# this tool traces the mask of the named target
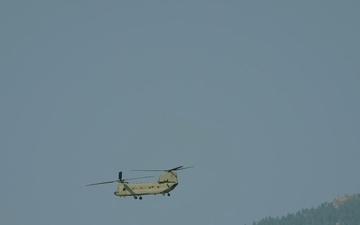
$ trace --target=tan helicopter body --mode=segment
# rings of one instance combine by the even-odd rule
[[[135,179],[148,178],[148,177],[133,178],[127,179],[122,179],[122,172],[119,172],[119,179],[115,181],[110,181],[91,184],[87,185],[88,186],[103,184],[118,182],[118,188],[113,194],[120,197],[133,196],[136,200],[139,196],[139,199],[142,199],[142,195],[155,195],[159,194],[166,195],[170,196],[170,192],[178,185],[177,173],[174,171],[186,169],[192,167],[186,167],[180,166],[169,170],[165,170],[165,172],[160,175],[158,181],[154,182],[142,183],[129,183],[125,180],[131,180]],[[138,171],[160,171],[158,170],[135,170]],[[159,170],[162,171],[164,170]]]
[[[172,172],[166,172],[160,175],[159,180],[156,182],[144,183],[140,183],[130,184],[126,182],[119,182],[118,189],[113,193],[117,196],[134,196],[135,198],[139,195],[141,200],[141,195],[152,195],[161,194],[165,195],[166,194],[170,195],[170,193],[169,192],[173,190],[178,184],[178,182],[177,175],[175,171],[170,171]]]

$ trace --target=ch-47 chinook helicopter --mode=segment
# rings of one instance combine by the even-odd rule
[[[166,195],[170,196],[170,192],[178,185],[178,180],[176,171],[187,169],[193,167],[187,167],[180,166],[167,170],[131,170],[134,171],[155,171],[153,172],[161,171],[165,173],[160,174],[158,181],[153,182],[141,183],[129,183],[126,181],[131,180],[140,179],[153,177],[154,176],[139,177],[135,178],[123,179],[122,176],[122,172],[119,172],[118,176],[118,180],[109,181],[97,183],[89,184],[85,186],[91,186],[96,185],[113,183],[118,182],[118,188],[113,194],[120,197],[133,196],[136,200],[138,197],[141,201],[143,195],[154,195],[159,194]]]

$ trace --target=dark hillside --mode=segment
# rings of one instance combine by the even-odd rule
[[[258,222],[254,222],[253,225],[360,225],[360,194],[349,195],[345,196],[336,199],[331,203],[324,203],[316,208],[305,209],[301,210],[296,213],[289,214],[280,218],[278,217],[274,218],[272,217],[268,217]]]

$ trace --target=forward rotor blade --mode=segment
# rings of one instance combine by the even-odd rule
[[[179,166],[168,170],[166,170],[167,172],[179,170],[184,166]]]
[[[121,182],[122,178],[122,172],[121,170],[118,174],[118,180],[120,180]]]
[[[176,169],[173,170],[181,170],[193,168],[195,166],[191,166],[187,167],[183,167]]]
[[[87,186],[91,186],[105,184],[114,183],[119,181],[117,180],[113,180],[115,181],[109,181],[96,183],[85,185]]]

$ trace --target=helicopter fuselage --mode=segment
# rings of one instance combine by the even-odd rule
[[[145,195],[168,194],[169,196],[169,192],[173,190],[178,184],[177,175],[175,171],[169,171],[171,172],[166,172],[160,175],[160,176],[157,182],[139,183],[137,183],[119,182],[117,190],[113,193],[117,196],[121,196],[119,197],[126,196],[132,196],[135,198],[139,196]]]

